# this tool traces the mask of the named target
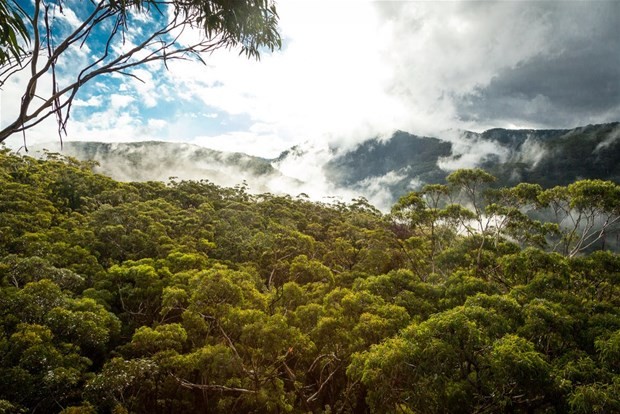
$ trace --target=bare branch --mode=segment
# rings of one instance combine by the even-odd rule
[[[309,397],[307,398],[306,402],[309,403],[315,400],[321,392],[325,385],[330,381],[337,371],[338,371],[339,367],[336,367],[329,375],[320,385],[317,391]]]
[[[174,375],[171,376],[183,387],[190,389],[196,389],[206,391],[228,392],[235,393],[255,394],[257,391],[252,390],[243,388],[223,386],[224,385],[206,384],[199,384],[193,383],[178,377]]]

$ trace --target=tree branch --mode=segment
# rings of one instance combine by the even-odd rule
[[[253,394],[257,394],[257,391],[252,390],[244,388],[223,386],[224,385],[208,384],[199,384],[193,383],[178,377],[174,375],[171,375],[182,387],[190,389],[196,389],[206,391],[228,392],[232,393]]]

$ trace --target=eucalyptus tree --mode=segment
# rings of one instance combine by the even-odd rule
[[[554,249],[570,257],[574,256],[594,246],[598,243],[604,243],[608,233],[618,232],[618,223],[620,223],[620,186],[612,181],[594,180],[579,180],[565,187],[558,186],[544,191],[538,197],[540,204],[551,212],[560,237],[556,238]]]
[[[6,0],[0,0],[0,64],[3,65],[10,62],[15,59],[19,60],[24,51],[23,47],[23,43],[28,42],[30,38],[25,25],[14,3]]]
[[[240,54],[259,59],[261,50],[273,50],[282,46],[278,30],[278,17],[273,0],[245,0],[239,1],[211,0],[36,0],[29,2],[2,0],[0,6],[0,87],[18,79],[26,79],[16,117],[6,123],[0,131],[0,143],[13,134],[30,129],[52,115],[57,119],[59,134],[65,133],[72,105],[77,93],[85,84],[104,76],[139,77],[131,70],[160,61],[167,69],[169,62],[177,60],[195,60],[205,63],[202,57],[218,49],[240,48]],[[198,31],[198,35],[183,36],[187,32]]]

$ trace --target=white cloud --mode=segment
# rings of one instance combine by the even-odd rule
[[[394,128],[394,118],[401,115],[401,106],[384,91],[390,76],[390,69],[378,57],[379,50],[384,47],[385,33],[370,2],[315,1],[284,1],[279,4],[281,28],[285,43],[283,50],[272,55],[264,55],[260,62],[250,61],[233,53],[216,53],[209,57],[207,67],[185,62],[171,62],[170,77],[184,98],[193,95],[205,104],[231,114],[248,114],[257,123],[270,124],[287,140],[289,146],[300,140],[317,139],[328,136],[339,138],[359,134],[378,133],[385,128]]]
[[[610,132],[606,139],[600,142],[595,149],[594,152],[598,152],[603,151],[608,147],[620,140],[620,125],[618,125]]]
[[[135,101],[135,98],[129,95],[113,94],[110,97],[110,108],[113,109],[120,109],[129,106],[131,103]]]
[[[148,128],[155,130],[158,130],[166,128],[168,126],[168,122],[164,120],[160,119],[149,119],[147,122]]]
[[[76,97],[73,102],[73,106],[78,107],[96,107],[101,106],[103,102],[103,98],[99,95],[95,95],[93,96],[92,96],[86,100],[77,99]]]
[[[158,88],[154,78],[151,72],[143,68],[132,70],[132,75],[135,76],[130,79],[131,85],[137,94],[139,99],[147,108],[151,108],[157,105],[159,99],[165,98],[162,96],[163,88]]]
[[[285,175],[306,182],[312,182],[316,183],[325,179],[322,170],[322,166],[331,159],[332,155],[328,147],[323,143],[313,142],[315,143],[308,142],[290,151],[289,155],[282,160],[275,162],[274,166]],[[327,185],[326,183],[318,185]]]
[[[534,139],[529,135],[524,142],[521,148],[519,155],[520,161],[527,163],[532,167],[536,167],[537,164],[547,155],[547,151],[542,143]]]
[[[572,14],[554,6],[515,2],[397,2],[284,0],[278,3],[284,49],[272,55],[264,55],[260,62],[249,61],[232,53],[216,53],[208,57],[206,66],[185,62],[171,63],[170,80],[181,99],[197,98],[206,105],[234,115],[248,114],[254,122],[269,124],[289,146],[305,140],[325,140],[345,146],[375,136],[389,136],[396,128],[419,134],[432,135],[449,128],[481,130],[491,127],[510,125],[510,116],[499,119],[500,125],[460,120],[458,108],[463,99],[477,94],[505,69],[518,67],[535,58],[560,54],[562,41],[569,30],[558,21],[565,21]],[[533,115],[548,110],[552,104],[545,96],[540,95],[529,102],[529,110]]]
[[[405,121],[405,129],[423,133],[433,133],[449,127],[477,127],[460,122],[456,110],[456,99],[476,92],[477,88],[487,85],[502,68],[513,67],[547,50],[546,42],[551,28],[548,23],[548,15],[531,12],[533,7],[525,7],[517,2],[398,2],[394,3],[380,3],[379,7],[385,18],[393,22],[393,28],[389,46],[384,56],[394,70],[392,93],[398,96],[412,117]]]
[[[288,147],[291,143],[284,140],[265,125],[256,125],[248,131],[239,131],[207,136],[207,135],[195,137],[189,141],[195,144],[221,151],[230,152],[241,152],[265,158],[275,158],[281,153],[283,149]],[[179,130],[176,126],[172,128],[178,132]]]
[[[106,91],[110,90],[110,88],[106,83],[102,82],[95,82],[94,85],[99,91]]]
[[[376,207],[385,211],[389,210],[393,201],[393,195],[390,186],[394,185],[401,181],[407,177],[406,171],[391,171],[383,176],[366,178],[357,184],[362,190],[369,202]],[[420,182],[412,181],[409,186],[417,186]]]
[[[499,120],[506,125],[479,124],[474,119],[464,122],[459,117],[458,106],[462,99],[475,96],[506,68],[514,68],[542,55],[552,57],[563,53],[565,39],[578,39],[584,35],[573,30],[576,17],[571,5],[524,2],[384,2],[333,0],[280,0],[278,4],[284,48],[273,54],[264,53],[260,62],[248,60],[234,51],[220,50],[204,57],[208,66],[186,61],[169,62],[170,71],[164,71],[160,64],[145,65],[130,72],[144,81],[121,75],[112,76],[120,85],[110,91],[135,98],[125,106],[138,110],[138,105],[147,108],[179,102],[194,103],[199,102],[221,113],[248,117],[252,124],[267,125],[282,150],[296,143],[308,140],[326,140],[346,146],[372,136],[388,136],[395,128],[428,135],[450,128],[465,128],[479,130],[493,126],[507,126],[512,121],[508,116]],[[245,151],[264,154],[262,132],[240,127],[239,131],[226,131],[223,135],[237,137],[214,145],[221,149],[241,147],[241,139],[249,139]],[[145,13],[133,16],[141,25],[129,27],[123,44],[117,43],[114,50],[127,50],[135,45],[145,23]],[[183,136],[174,131],[170,139],[198,139],[203,118],[198,117],[182,129],[190,135]],[[531,114],[547,111],[552,103],[542,94],[529,102]],[[188,30],[181,39],[186,43],[201,37],[199,30]],[[75,26],[77,17],[70,7],[65,7],[64,20]],[[586,14],[587,32],[596,30],[596,20]],[[109,88],[109,84],[98,81],[98,92]],[[76,112],[84,102],[93,102],[87,96],[76,105]],[[177,111],[169,110],[170,118]],[[252,150],[253,142],[260,147]]]
[[[447,171],[452,171],[464,168],[473,168],[479,166],[480,162],[485,160],[490,156],[496,156],[501,162],[505,162],[510,153],[508,149],[496,142],[482,139],[476,134],[465,133],[457,130],[451,130],[441,133],[441,138],[452,143],[452,155],[447,157],[440,157],[437,163],[440,168]]]
[[[75,13],[70,7],[62,7],[62,9],[53,5],[52,7],[53,19],[57,19],[68,24],[72,31],[76,29],[82,24],[82,22]]]

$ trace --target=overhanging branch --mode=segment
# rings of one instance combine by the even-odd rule
[[[201,55],[223,47],[229,48],[240,43],[245,47],[255,48],[262,45],[271,49],[280,44],[279,36],[275,30],[278,15],[268,1],[256,3],[250,1],[223,3],[207,0],[200,2],[212,6],[213,10],[201,8],[196,2],[147,0],[125,4],[112,3],[106,0],[85,3],[94,7],[84,18],[58,45],[54,45],[54,20],[49,18],[49,11],[55,7],[62,13],[62,1],[35,0],[31,16],[22,10],[33,31],[32,49],[19,63],[13,61],[0,68],[0,88],[10,78],[26,69],[30,69],[28,82],[24,92],[16,119],[0,131],[0,143],[16,132],[22,132],[37,125],[53,114],[56,118],[59,134],[65,134],[74,98],[81,87],[96,77],[118,73],[138,78],[126,70],[160,60],[167,69],[169,60],[194,60],[205,63]],[[68,64],[60,60],[70,49],[88,46],[87,41],[103,30],[107,31],[107,39],[98,56],[92,57],[72,80],[62,85],[56,75],[58,68]],[[130,9],[158,14],[160,26],[144,35],[137,45],[128,50],[114,49],[115,44],[126,45],[125,33],[129,26],[128,13]],[[263,19],[264,27],[239,20],[235,15],[235,8],[250,9]],[[189,45],[180,44],[180,39],[187,28],[199,28],[203,31],[201,39]],[[45,76],[51,77],[51,91],[40,104],[33,101],[34,97],[43,94],[36,92]],[[166,16],[163,10],[170,10],[170,16]],[[247,40],[251,38],[251,45],[246,45]],[[106,29],[106,25],[111,22],[110,27]]]

